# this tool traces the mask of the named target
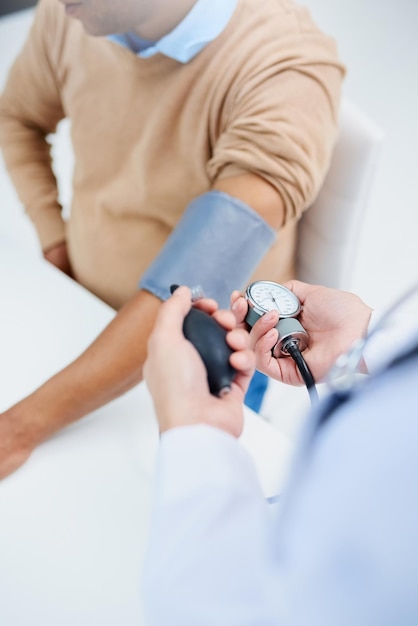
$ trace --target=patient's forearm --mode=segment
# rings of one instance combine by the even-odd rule
[[[73,362],[49,380],[37,390],[9,410],[20,421],[26,424],[31,445],[35,446],[61,428],[75,421],[120,395],[142,380],[142,367],[146,357],[146,345],[160,302],[157,298],[145,292],[139,292],[131,301],[122,308],[114,319],[85,352]]]

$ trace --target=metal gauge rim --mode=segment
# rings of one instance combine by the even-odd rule
[[[278,310],[281,318],[286,318],[295,317],[301,312],[301,306],[298,298],[292,291],[280,284],[272,281],[262,280],[255,281],[249,285],[246,290],[246,298],[249,304],[252,308],[254,312],[261,316],[271,310]]]

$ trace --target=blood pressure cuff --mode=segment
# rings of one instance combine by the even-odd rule
[[[157,257],[145,272],[140,282],[139,287],[152,293],[162,300],[169,298],[171,284],[185,285],[192,287],[200,285],[207,297],[215,298],[222,308],[229,307],[230,295],[233,289],[242,289],[257,266],[275,240],[276,233],[253,209],[243,202],[229,195],[219,191],[210,191],[192,201]]]

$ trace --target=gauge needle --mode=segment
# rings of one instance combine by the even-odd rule
[[[271,299],[274,304],[276,307],[279,313],[280,313],[280,310],[278,304],[277,306],[277,302],[274,296],[273,295],[272,293],[271,295]]]

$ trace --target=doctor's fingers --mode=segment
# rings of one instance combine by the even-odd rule
[[[169,346],[173,341],[177,335],[183,334],[182,330],[184,319],[191,307],[191,293],[189,288],[181,286],[177,289],[170,298],[163,303],[158,312],[153,330],[148,341],[148,346],[155,348],[160,344],[163,344],[168,341]]]
[[[253,347],[256,360],[256,368],[263,373],[273,378],[281,380],[280,372],[278,372],[278,366],[277,359],[272,356],[272,350],[278,340],[278,331],[275,327],[271,328],[258,339]]]
[[[230,303],[231,309],[236,319],[237,324],[244,325],[245,323],[245,318],[247,314],[248,310],[248,306],[247,302],[244,298],[239,291],[235,291],[231,294]]]
[[[235,370],[237,370],[237,374],[248,378],[248,382],[254,373],[256,366],[256,357],[254,351],[250,349],[244,349],[246,350],[235,351],[230,357],[230,363]]]
[[[251,345],[252,345],[254,349],[259,342],[263,341],[262,345],[264,349],[266,344],[263,338],[268,335],[267,343],[275,337],[275,341],[271,347],[274,346],[278,339],[278,333],[276,328],[275,328],[279,320],[279,315],[277,311],[273,310],[267,312],[257,320],[250,332]],[[275,332],[274,336],[269,332],[274,330]]]
[[[226,338],[227,343],[230,348],[235,351],[239,351],[248,350],[253,351],[251,339],[247,331],[241,328],[237,327],[228,332]]]

